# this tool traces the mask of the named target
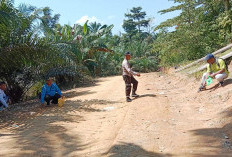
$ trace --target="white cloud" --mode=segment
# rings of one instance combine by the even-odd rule
[[[115,18],[117,16],[111,15],[106,18],[110,20],[111,20]]]
[[[82,16],[78,21],[77,19],[76,23],[82,25],[88,20],[89,23],[93,22],[104,23],[102,21],[98,19],[94,16],[90,17],[86,15],[87,16]]]

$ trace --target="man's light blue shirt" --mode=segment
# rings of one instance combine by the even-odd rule
[[[42,86],[41,95],[41,103],[43,104],[45,100],[44,99],[46,95],[54,96],[57,92],[59,95],[63,95],[62,94],[58,86],[54,83],[53,82],[51,86],[49,86],[46,84],[44,84],[43,88]]]

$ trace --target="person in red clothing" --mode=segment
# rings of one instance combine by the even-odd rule
[[[126,90],[126,100],[127,102],[131,102],[132,100],[130,98],[131,88],[131,84],[133,84],[132,95],[132,97],[138,97],[140,96],[136,94],[138,83],[138,82],[133,76],[133,75],[140,76],[140,73],[134,72],[131,68],[129,63],[128,60],[130,60],[131,57],[130,52],[126,52],[125,55],[125,57],[122,63],[122,68],[123,74],[122,72],[123,78],[124,82],[125,80]]]

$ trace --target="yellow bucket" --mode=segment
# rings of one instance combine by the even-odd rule
[[[65,101],[65,97],[62,97],[58,99],[58,106],[61,107],[64,105]]]

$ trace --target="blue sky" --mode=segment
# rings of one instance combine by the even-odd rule
[[[120,31],[123,32],[123,28],[121,26],[125,18],[124,14],[129,12],[132,7],[136,7],[141,6],[146,13],[148,18],[154,18],[152,25],[155,26],[167,19],[177,16],[180,12],[175,12],[161,15],[157,12],[163,9],[166,9],[174,5],[173,1],[165,0],[81,0],[24,0],[15,0],[15,7],[22,3],[29,4],[35,6],[39,8],[48,6],[52,9],[54,14],[59,14],[61,15],[59,23],[72,25],[76,23],[83,24],[87,18],[90,22],[95,21],[99,22],[103,24],[114,24],[113,33],[117,35]]]

